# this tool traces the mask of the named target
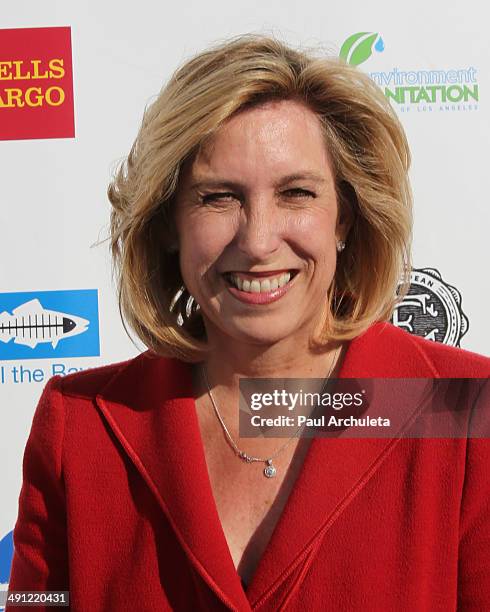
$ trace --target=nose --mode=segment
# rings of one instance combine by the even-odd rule
[[[241,210],[241,215],[236,237],[236,244],[240,251],[246,255],[251,261],[267,261],[278,250],[281,242],[282,230],[281,216],[274,203],[266,198],[258,198],[253,201],[248,202]]]

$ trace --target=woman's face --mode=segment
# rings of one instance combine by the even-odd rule
[[[309,337],[321,319],[336,266],[336,240],[346,237],[345,222],[339,223],[333,171],[318,118],[305,105],[292,101],[274,101],[241,112],[230,119],[202,149],[198,156],[183,169],[176,199],[176,220],[182,277],[187,288],[200,305],[209,339],[269,345],[287,338],[295,342]]]

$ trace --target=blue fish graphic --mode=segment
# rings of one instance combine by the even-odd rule
[[[32,299],[14,309],[10,315],[7,311],[0,312],[0,341],[6,343],[14,339],[15,344],[25,345],[33,348],[42,343],[51,343],[54,349],[60,340],[75,336],[87,331],[90,322],[86,319],[69,314],[43,308],[38,299]]]

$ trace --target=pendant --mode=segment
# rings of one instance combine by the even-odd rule
[[[268,459],[266,462],[267,466],[265,467],[263,471],[265,476],[269,478],[275,477],[276,473],[276,469],[273,465],[272,463],[272,459]]]

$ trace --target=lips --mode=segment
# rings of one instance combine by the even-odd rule
[[[255,278],[269,277],[278,276],[289,271],[292,275],[297,273],[298,269],[283,268],[285,269],[279,269],[263,271],[236,271],[232,270],[224,273],[225,275],[234,274],[238,275],[242,278],[252,280]]]
[[[287,270],[261,271],[260,273],[246,272],[235,272],[223,274],[227,289],[234,298],[243,303],[253,306],[262,306],[280,300],[290,289],[294,284],[294,280],[300,270]]]

